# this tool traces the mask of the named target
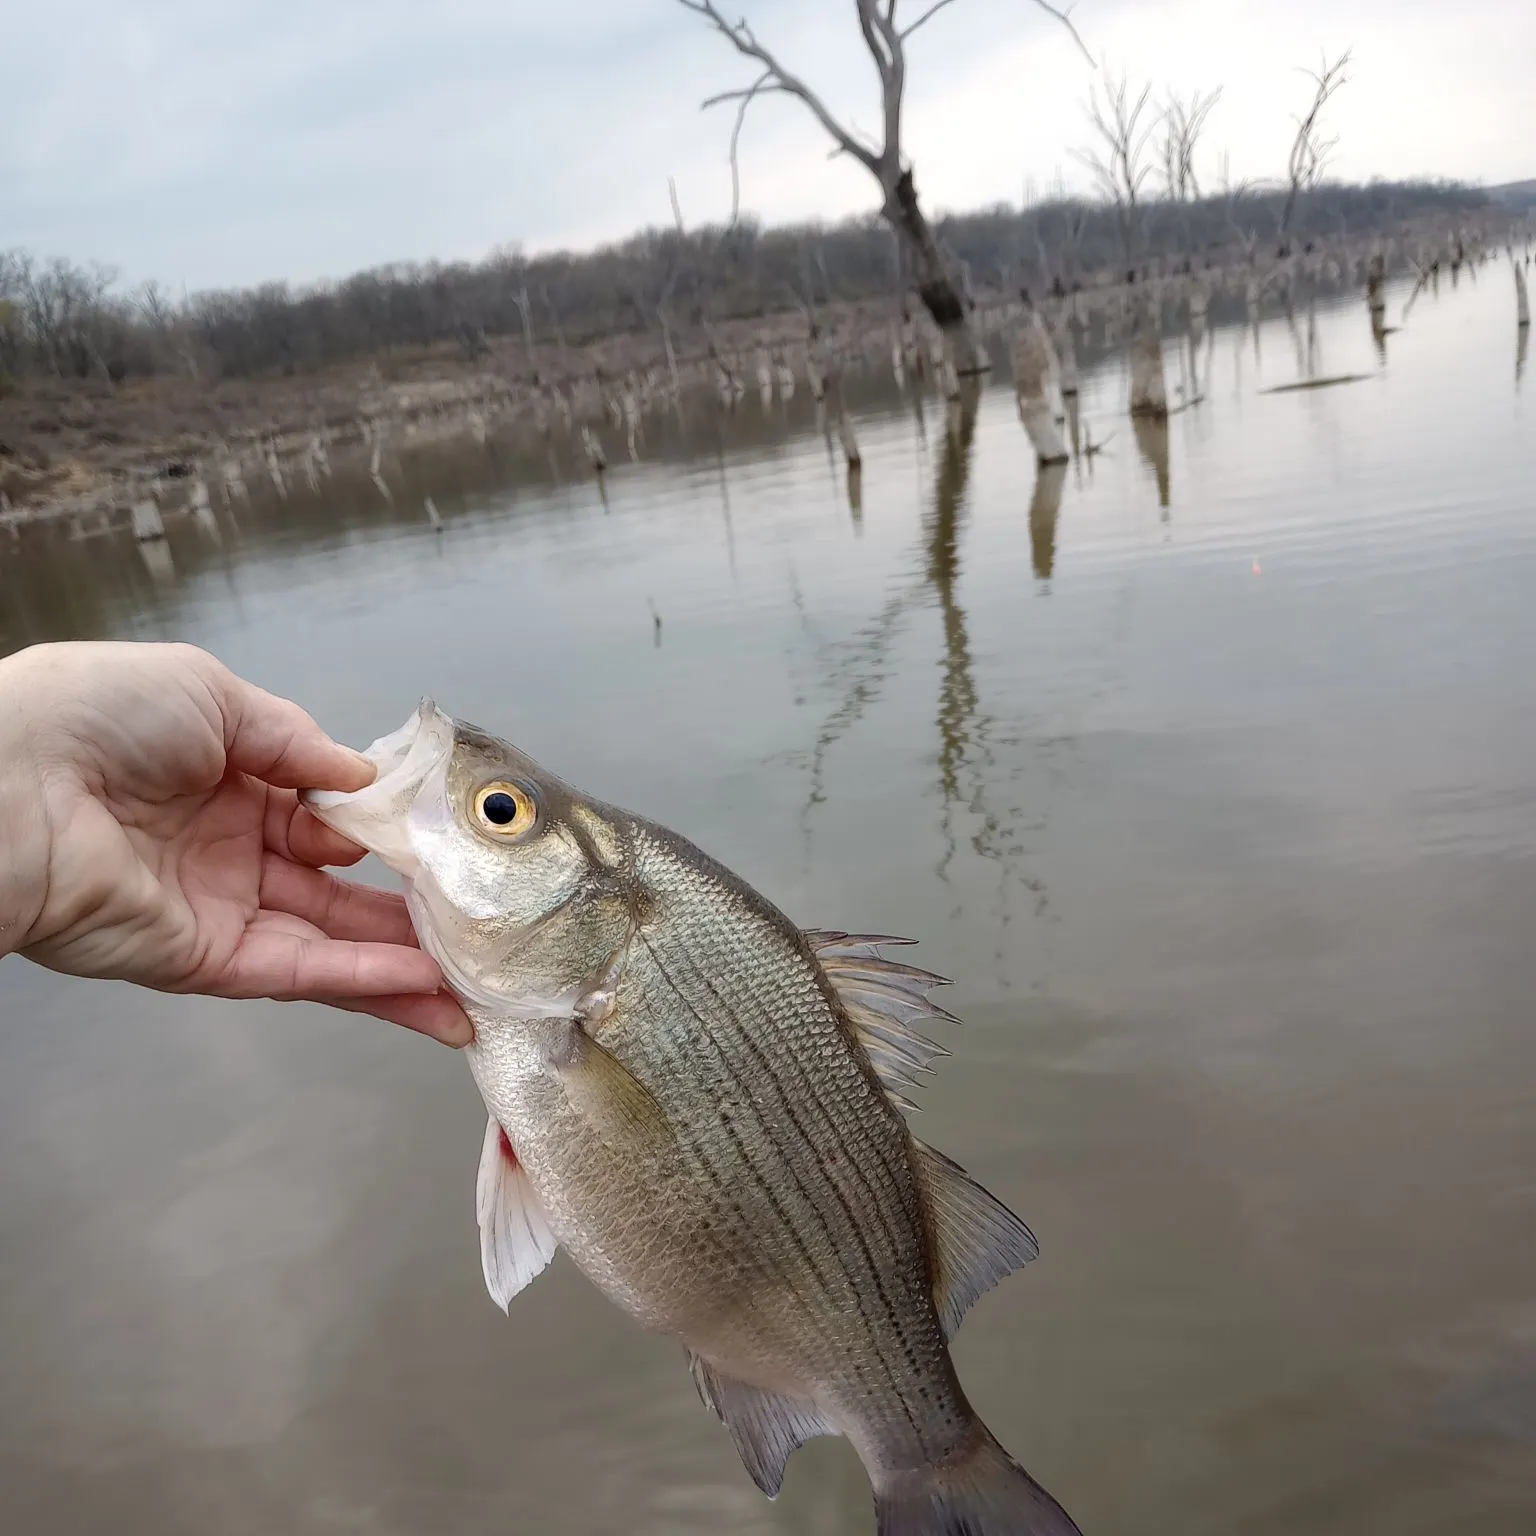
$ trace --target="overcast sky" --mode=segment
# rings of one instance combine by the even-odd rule
[[[721,219],[729,207],[729,107],[701,115],[701,97],[751,80],[749,65],[673,0],[51,0],[7,8],[0,73],[0,245],[110,262],[131,282],[154,276],[178,289],[332,277],[389,260],[476,257],[508,241],[533,249],[589,246],[668,219],[667,178],[674,175],[688,220]],[[1177,89],[1225,87],[1204,145],[1203,177],[1213,182],[1224,150],[1234,178],[1279,175],[1290,143],[1289,117],[1310,94],[1299,66],[1352,47],[1352,78],[1331,111],[1341,178],[1441,176],[1491,183],[1536,176],[1536,0],[1079,0],[1073,16],[1095,57]],[[906,146],[930,210],[1019,201],[1026,183],[1085,185],[1068,149],[1085,138],[1080,104],[1093,74],[1059,26],[1028,0],[957,0],[912,41]],[[858,165],[826,157],[826,142],[795,102],[757,102],[742,142],[743,208],[768,222],[865,212],[876,206],[873,183]],[[878,98],[850,0],[726,0],[849,121],[873,128]]]

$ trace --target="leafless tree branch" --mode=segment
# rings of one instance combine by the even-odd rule
[[[824,129],[845,152],[851,154],[875,174],[879,173],[878,161],[845,130],[815,94],[797,77],[788,71],[766,47],[759,43],[747,22],[743,20],[733,25],[726,21],[713,0],[678,0],[679,4],[705,18],[744,56],[752,59],[762,66],[766,76],[763,85],[773,82],[775,88],[800,99],[813,114]],[[862,21],[864,7],[873,0],[860,0]],[[749,88],[752,97],[760,93],[760,87]]]
[[[880,76],[884,124],[884,145],[873,146],[862,143],[855,127],[844,127],[806,83],[788,71],[758,39],[746,19],[730,24],[713,0],[677,0],[685,8],[704,18],[742,54],[761,65],[764,73],[749,86],[710,97],[703,104],[704,109],[733,100],[739,104],[731,139],[733,224],[739,209],[739,139],[748,106],[761,94],[787,94],[802,101],[835,143],[834,153],[850,154],[885,184],[902,170],[900,131],[906,64],[903,41],[954,0],[936,0],[904,29],[897,26],[897,0],[855,0],[862,35]],[[1090,64],[1092,57],[1070,18],[1070,7],[1060,9],[1044,0],[1032,0],[1037,7],[1061,22]]]
[[[700,103],[701,110],[705,110],[730,102],[748,102],[756,97],[759,93],[766,94],[782,88],[771,84],[772,74],[766,72],[749,87],[722,92],[707,98]]]
[[[1297,130],[1288,159],[1288,191],[1279,222],[1278,232],[1282,237],[1287,230],[1300,192],[1318,185],[1331,153],[1337,146],[1337,137],[1323,138],[1319,136],[1320,118],[1327,104],[1347,82],[1346,70],[1352,53],[1346,49],[1331,65],[1324,53],[1319,71],[1302,70],[1314,83],[1314,96],[1310,107],[1305,115],[1296,119]]]
[[[767,70],[750,86],[741,90],[723,93],[705,100],[702,104],[702,110],[733,100],[739,103],[729,143],[729,160],[732,190],[731,212],[726,229],[734,228],[739,218],[740,197],[739,142],[747,111],[752,101],[760,94],[783,92],[784,88],[775,82],[771,70]]]
[[[1096,63],[1070,18],[1073,6],[1059,8],[1042,0],[1033,0],[1037,7],[1062,23],[1087,61],[1091,64]],[[903,41],[955,0],[936,0],[932,5],[915,20],[900,30],[899,36]],[[895,2],[888,5],[888,18],[894,22]]]
[[[954,0],[936,0],[926,11],[915,20],[900,30],[900,36],[903,41],[909,37],[936,14],[946,8]],[[891,4],[888,8],[888,14],[894,19],[895,6]]]
[[[1100,195],[1115,208],[1127,262],[1134,259],[1141,191],[1153,168],[1145,156],[1149,140],[1163,118],[1160,112],[1143,121],[1149,103],[1151,87],[1148,83],[1133,100],[1129,80],[1123,72],[1117,81],[1104,69],[1104,99],[1101,105],[1097,89],[1092,87],[1083,108],[1099,142],[1069,152],[1090,171]]]
[[[1209,116],[1223,93],[1219,86],[1206,95],[1194,90],[1186,103],[1176,92],[1169,92],[1162,114],[1163,133],[1160,142],[1163,175],[1168,197],[1181,203],[1202,196],[1194,163],[1194,155]]]

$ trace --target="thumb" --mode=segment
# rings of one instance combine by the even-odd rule
[[[247,682],[222,668],[220,703],[223,719],[227,765],[279,788],[357,791],[372,782],[376,775],[374,764],[360,753],[333,740],[300,706]]]

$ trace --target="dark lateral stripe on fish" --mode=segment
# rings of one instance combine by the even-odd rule
[[[692,974],[716,1001],[732,1025],[741,1044],[764,1069],[788,1121],[812,1155],[810,1166],[825,1178],[853,1232],[859,1231],[859,1222],[825,1163],[822,1148],[809,1132],[798,1111],[797,1101],[788,1091],[751,1031],[743,1027],[740,1017],[703,972],[693,966]],[[786,1051],[786,1064],[794,1073],[804,1091],[803,1102],[818,1109],[844,1162],[861,1186],[870,1206],[879,1206],[879,1194],[870,1184],[859,1159],[848,1155],[850,1150],[836,1117],[821,1100],[815,1079],[805,1072],[793,1051]],[[894,1178],[889,1160],[881,1159],[887,1164],[883,1170],[892,1187],[888,1192],[900,1195],[900,1185]],[[694,1005],[685,998],[690,1010],[705,1028],[709,1027]],[[877,1142],[866,1146],[877,1154],[883,1150]],[[667,979],[676,987],[676,979],[668,973]],[[877,1230],[887,1236],[883,1224]]]
[[[783,1210],[778,1197],[760,1167],[732,1127],[730,1135],[744,1169],[764,1193],[821,1289],[823,1300],[841,1303],[849,1292],[857,1293],[853,1279],[841,1265],[839,1246],[824,1209],[798,1179],[786,1163],[785,1169],[824,1237],[826,1250],[838,1261],[843,1287],[834,1286],[805,1243],[796,1225]],[[642,934],[641,939],[652,956],[659,973],[696,1021],[730,1082],[740,1090],[739,1104],[756,1120],[764,1146],[774,1147],[772,1128],[759,1109],[744,1079],[740,1076],[729,1053],[722,1046],[662,960]],[[701,1145],[694,1143],[691,1147],[701,1164],[708,1168],[712,1179],[719,1181],[718,1171],[708,1164]],[[804,1131],[797,1125],[804,1140]]]
[[[861,1313],[871,1325],[883,1321],[896,1336],[907,1364],[917,1371],[917,1349],[927,1345],[931,1353],[932,1339],[912,1335],[910,1324],[921,1322],[898,1308],[890,1295],[863,1226],[841,1185],[830,1174],[823,1161],[821,1151],[796,1113],[796,1106],[751,1033],[745,1030],[704,974],[695,968],[694,974],[727,1011],[742,1045],[758,1062],[810,1156],[810,1164],[833,1194],[847,1221],[847,1230],[863,1256],[866,1275],[880,1303],[880,1313],[873,1313],[866,1308],[866,1294],[843,1266]],[[857,1158],[846,1156],[846,1139],[839,1124],[815,1090],[815,1085],[803,1071],[797,1073],[811,1090],[807,1099],[817,1109],[836,1146],[845,1153],[843,1160],[859,1180],[869,1198],[872,1210],[881,1208],[878,1197],[867,1181]],[[921,1431],[876,1334],[872,1338],[875,1356],[914,1432],[921,1438]],[[647,941],[647,946],[670,985],[708,1033],[708,1025]],[[780,1157],[786,1175],[804,1191],[795,1163]],[[892,1243],[888,1249],[895,1268],[900,1264],[902,1256]],[[888,1236],[882,1223],[876,1226],[881,1236]],[[902,1187],[897,1183],[893,1192],[900,1197]],[[841,1264],[841,1245],[834,1245]],[[920,1210],[907,1212],[921,1220]],[[913,1235],[922,1242],[920,1230]]]
[[[778,1197],[757,1166],[729,1117],[722,1113],[720,1121],[736,1153],[740,1168],[757,1186],[760,1192],[772,1205],[781,1222],[800,1243],[799,1235],[778,1202]],[[751,1225],[742,1206],[729,1197],[730,1182],[722,1174],[722,1169],[707,1157],[704,1143],[682,1136],[679,1144],[687,1148],[691,1159],[738,1218],[742,1231],[751,1231]],[[751,1096],[725,1053],[719,1051],[711,1041],[727,1077],[741,1092],[737,1102],[745,1106],[751,1106]],[[653,1042],[663,1044],[667,1063],[680,1069],[684,1061],[683,1054],[666,1046],[667,1032],[659,1027],[653,1035]],[[803,1257],[823,1292],[823,1299],[834,1299],[835,1295],[801,1243]],[[775,1266],[774,1274],[788,1285],[790,1277]]]
[[[894,1192],[900,1193],[903,1177],[911,1175],[899,1144],[876,1137],[862,1139],[862,1149],[874,1155]],[[829,1115],[821,1083],[807,1071],[792,1042],[784,1040],[786,1066],[794,1073],[803,1097],[809,1102],[815,1102]],[[750,1044],[756,1046],[757,1037],[744,1027],[739,1010],[732,1000],[722,995],[711,978],[694,965],[693,974],[727,1014],[740,1036]],[[878,1081],[865,1076],[860,1058],[850,1054],[846,1065],[884,1096]],[[841,1124],[835,1121],[830,1126],[839,1149],[846,1153],[849,1147]],[[872,1200],[877,1197],[863,1177],[863,1167],[856,1159],[851,1166],[863,1182],[865,1195]],[[760,1015],[770,1030],[778,1022],[772,1010],[763,1010]],[[793,963],[804,959],[799,947],[788,947],[786,957]],[[816,989],[819,1001],[827,1002],[817,977],[808,976]],[[856,1039],[849,1038],[854,1050],[858,1049]]]
[[[842,1106],[828,1105],[816,1078],[806,1071],[798,1055],[790,1048],[786,1054],[806,1103],[815,1105],[853,1177],[857,1180],[870,1208],[880,1208],[881,1194],[871,1185],[862,1159],[851,1155],[845,1129],[846,1114],[840,1118],[837,1112]],[[912,1175],[900,1141],[868,1136],[861,1138],[862,1149],[874,1154],[888,1187],[883,1194],[894,1197],[910,1216],[914,1211],[904,1196],[903,1174],[910,1184]],[[692,968],[700,983],[728,1014],[744,1043],[762,1060],[755,1035],[744,1027],[739,1015],[706,974],[696,967]],[[769,1072],[788,1112],[822,1166],[819,1145],[806,1133],[777,1074]],[[893,1260],[901,1257],[893,1244],[889,1250]],[[876,1228],[881,1236],[888,1236],[883,1223]],[[858,1062],[849,1062],[855,1071],[859,1071]],[[875,1091],[883,1096],[883,1088]]]
[[[868,1137],[861,1138],[862,1148],[875,1154],[887,1188],[878,1192],[869,1181],[862,1158],[852,1155],[844,1130],[848,1115],[836,1112],[847,1107],[826,1104],[815,1078],[805,1071],[798,1057],[790,1050],[789,1064],[804,1091],[805,1102],[816,1108],[849,1173],[861,1188],[866,1204],[859,1209],[881,1209],[882,1195],[895,1201],[909,1218],[921,1212],[906,1199],[901,1173],[911,1174],[899,1144]],[[849,1205],[842,1187],[825,1166],[820,1145],[810,1136],[778,1074],[768,1074],[789,1118],[812,1153],[814,1167],[826,1177],[850,1223],[850,1229],[867,1248],[868,1233]],[[732,1009],[729,1015],[747,1049],[763,1063],[763,1055],[753,1034],[742,1027],[740,1017]],[[886,1240],[885,1251],[894,1264],[903,1258],[884,1222],[875,1224],[875,1235]],[[730,1002],[721,996],[708,977],[695,969],[696,977],[724,1009],[730,1010]],[[872,1267],[871,1274],[879,1290],[879,1270]]]
[[[865,1232],[841,1185],[828,1174],[820,1149],[796,1114],[781,1074],[793,1074],[806,1099],[815,1106],[831,1135],[831,1142],[863,1187],[874,1213],[899,1208],[920,1248],[917,1257],[919,1284],[931,1280],[925,1218],[902,1144],[866,1136],[854,1138],[883,1174],[889,1199],[882,1202],[867,1181],[861,1159],[850,1156],[848,1105],[841,1119],[825,1105],[820,1083],[808,1074],[793,1041],[776,1029],[783,1060],[769,1061],[753,1033],[742,1026],[740,1015],[684,951],[690,971],[724,1010],[738,1044],[755,1059],[810,1156],[808,1165],[834,1195],[867,1268],[869,1287],[852,1286],[857,1308],[871,1332],[872,1352],[919,1444],[926,1442],[881,1342],[893,1334],[908,1362],[932,1352],[934,1340],[910,1330],[921,1327],[922,1310],[909,1317],[894,1307]],[[702,874],[727,895],[739,895],[760,914],[765,903],[732,873],[665,830],[638,823],[638,842],[650,842],[650,851],[679,873],[683,884]],[[825,1006],[829,984],[809,952],[799,928],[771,907],[791,975],[799,966],[812,966],[805,976]],[[833,1006],[849,1054],[838,1056],[885,1108],[889,1104],[854,1035]],[[640,935],[659,970],[719,1053],[725,1054],[700,1011],[646,935]],[[903,1257],[883,1220],[874,1222],[875,1233],[885,1244],[892,1268],[901,1271]],[[776,1148],[785,1173],[813,1210],[821,1211],[791,1162]],[[851,1283],[846,1246],[836,1244],[836,1258]],[[943,1372],[948,1357],[941,1348],[931,1362]],[[912,1298],[932,1312],[931,1291]],[[764,1023],[771,1028],[779,1021],[758,1005]],[[876,1312],[869,1305],[869,1290],[876,1292],[882,1311]],[[772,1130],[759,1114],[759,1121],[773,1146]]]
[[[807,1250],[795,1224],[783,1212],[772,1187],[732,1125],[725,1128],[736,1152],[740,1170],[777,1212],[781,1226],[791,1237],[820,1293],[820,1301],[842,1304],[844,1292],[829,1286],[821,1268]],[[767,1251],[758,1250],[756,1257],[781,1288],[821,1344],[828,1347],[834,1342],[822,1315],[802,1292],[795,1278]],[[693,1162],[737,1219],[741,1231],[750,1233],[752,1226],[742,1205],[729,1197],[730,1182],[722,1176],[722,1170],[706,1156],[704,1146],[694,1141],[683,1141]],[[731,1082],[741,1089],[740,1103],[755,1114],[753,1100],[728,1057],[705,1028],[704,1033]],[[802,1191],[805,1202],[815,1215],[834,1258],[839,1251],[821,1209]],[[659,1027],[652,1040],[663,1044],[666,1060],[680,1071],[686,1063],[682,1053],[666,1046],[667,1032]],[[873,1384],[862,1368],[856,1372],[867,1391]],[[658,958],[657,967],[676,991],[676,987]],[[759,1126],[766,1141],[769,1127],[759,1116]],[[642,934],[641,942],[650,948]]]
[[[796,1166],[776,1147],[772,1127],[747,1091],[743,1096],[760,1128],[765,1146],[774,1150],[783,1173],[815,1216],[846,1285],[841,1291],[829,1286],[794,1223],[787,1218],[764,1175],[733,1134],[746,1170],[767,1197],[782,1225],[824,1292],[823,1299],[839,1303],[850,1293],[861,1315],[873,1322],[865,1307],[865,1295],[844,1260],[844,1244],[838,1241],[824,1212],[801,1179]],[[836,1183],[827,1176],[817,1148],[801,1124],[771,1068],[765,1072],[797,1133],[811,1155],[810,1166],[818,1171],[843,1212],[849,1233],[862,1250],[870,1279],[884,1306],[886,1319],[894,1322],[905,1346],[908,1341],[881,1282],[879,1272],[851,1210]],[[639,938],[653,958],[659,973],[696,1020],[730,1078],[745,1090],[745,1085],[734,1069],[729,1056],[643,932]],[[916,1433],[921,1433],[888,1361],[878,1345],[871,1352],[890,1391]],[[768,1067],[749,1034],[737,1027],[737,1035],[761,1066]],[[852,1368],[868,1390],[869,1380],[861,1358],[846,1357],[842,1363]],[[789,1276],[781,1276],[789,1293],[801,1303],[797,1288]]]

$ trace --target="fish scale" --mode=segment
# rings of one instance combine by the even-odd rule
[[[784,952],[796,968],[781,967],[769,977],[732,992],[729,983],[705,978],[703,994],[690,999],[716,1035],[736,1030],[744,1046],[737,1055],[750,1057],[763,1050],[771,1052],[762,1075],[765,1095],[779,1094],[824,1117],[820,1136],[807,1131],[817,1173],[838,1166],[849,1170],[856,1186],[843,1189],[844,1196],[858,1199],[872,1219],[860,1225],[866,1240],[886,1245],[887,1257],[902,1259],[919,1274],[926,1266],[921,1251],[898,1252],[891,1246],[898,1234],[912,1230],[917,1202],[906,1157],[904,1128],[847,1045],[847,1032],[802,957],[799,936],[793,930]],[[701,976],[698,948],[673,938],[668,952],[681,956],[671,969],[674,978],[691,970]],[[754,954],[762,950],[762,940],[749,931],[719,935],[720,948]],[[892,1199],[901,1202],[899,1214],[885,1209]],[[791,985],[775,985],[774,976],[791,978]],[[727,962],[714,974],[733,975]]]
[[[918,1363],[912,1351],[923,1352],[922,1367],[933,1368],[944,1346],[935,1318],[913,1299],[927,1300],[929,1284],[921,1236],[911,1220],[917,1200],[908,1169],[904,1189],[881,1163],[865,1157],[874,1127],[888,1128],[887,1142],[901,1157],[900,1129],[861,1072],[844,1071],[841,1095],[829,1090],[824,1076],[819,1097],[806,1092],[798,1118],[786,1108],[792,1126],[762,1120],[755,1162],[784,1202],[798,1194],[803,1205],[815,1208],[822,1222],[820,1256],[839,1264],[846,1289],[868,1330],[889,1385],[905,1397],[903,1375]],[[809,1065],[791,1046],[788,1030],[750,1029],[792,1016],[795,1032],[809,1033],[816,1025],[835,1036],[842,1034],[818,988],[787,1002],[784,1010],[765,1008],[751,1022],[723,1008],[711,1015],[707,1031],[724,1047],[733,1035],[774,1041],[775,1050],[740,1049],[737,1056],[758,1066],[758,1084],[748,1092],[772,1104],[798,1079],[813,1088]],[[715,1117],[715,1106],[691,1096],[678,1115],[702,1108],[706,1130]],[[844,1065],[848,1059],[824,1048],[810,1052],[823,1066]],[[814,1272],[816,1259],[802,1248],[789,1253]],[[809,1125],[819,1108],[823,1119],[820,1138]],[[781,1238],[758,1223],[757,1240]],[[833,1168],[847,1169],[851,1177],[840,1188]],[[859,1134],[851,1147],[838,1128]],[[890,1217],[883,1207],[897,1201]],[[794,1282],[805,1284],[803,1269]]]
[[[784,1119],[772,1120],[771,1108],[782,1102],[780,1080],[770,1068],[760,1071],[755,1085],[740,1067],[731,1079],[745,1094],[744,1112],[754,1119],[758,1138],[752,1164],[777,1198],[779,1216],[791,1204],[822,1224],[817,1252],[825,1263],[836,1264],[843,1294],[858,1303],[858,1286],[839,1250],[838,1239],[847,1244],[855,1230],[846,1191],[839,1200],[829,1193],[830,1177],[826,1164],[814,1157],[814,1143],[799,1132],[810,1158],[802,1157],[799,1169],[787,1163],[784,1142],[775,1132],[788,1133]],[[681,1041],[684,1048],[656,1061],[655,1082],[667,1085],[680,1081],[672,1070],[680,1057],[715,1046],[723,1052],[732,1035],[743,1033],[753,1024],[768,1025],[781,1014],[771,1008],[752,1021],[717,1011],[706,1028],[698,1015],[689,1014],[690,1030],[676,1024],[661,1034]],[[718,1128],[718,1100],[713,1092],[701,1095],[691,1088],[674,1101],[665,1085],[656,1091],[674,1124],[690,1127],[683,1139],[696,1138],[706,1164],[728,1138]],[[773,1247],[780,1270],[792,1264],[798,1271],[791,1284],[806,1284],[805,1268],[814,1269],[816,1260],[798,1240],[793,1224],[770,1224],[759,1216],[748,1234],[755,1242]],[[783,1051],[782,1073],[800,1072],[792,1051]],[[689,946],[688,957],[666,970],[675,982],[694,952]],[[761,1058],[744,1049],[736,1054],[746,1063],[768,1067]],[[766,1027],[753,1031],[762,1040],[773,1038]],[[643,1064],[625,1059],[645,1079]],[[625,1058],[624,1045],[615,1045],[616,1052]],[[885,1235],[883,1227],[876,1229],[876,1240]],[[670,983],[659,983],[663,997]],[[843,1158],[844,1166],[853,1167],[852,1158]],[[836,1223],[835,1235],[827,1224]]]

